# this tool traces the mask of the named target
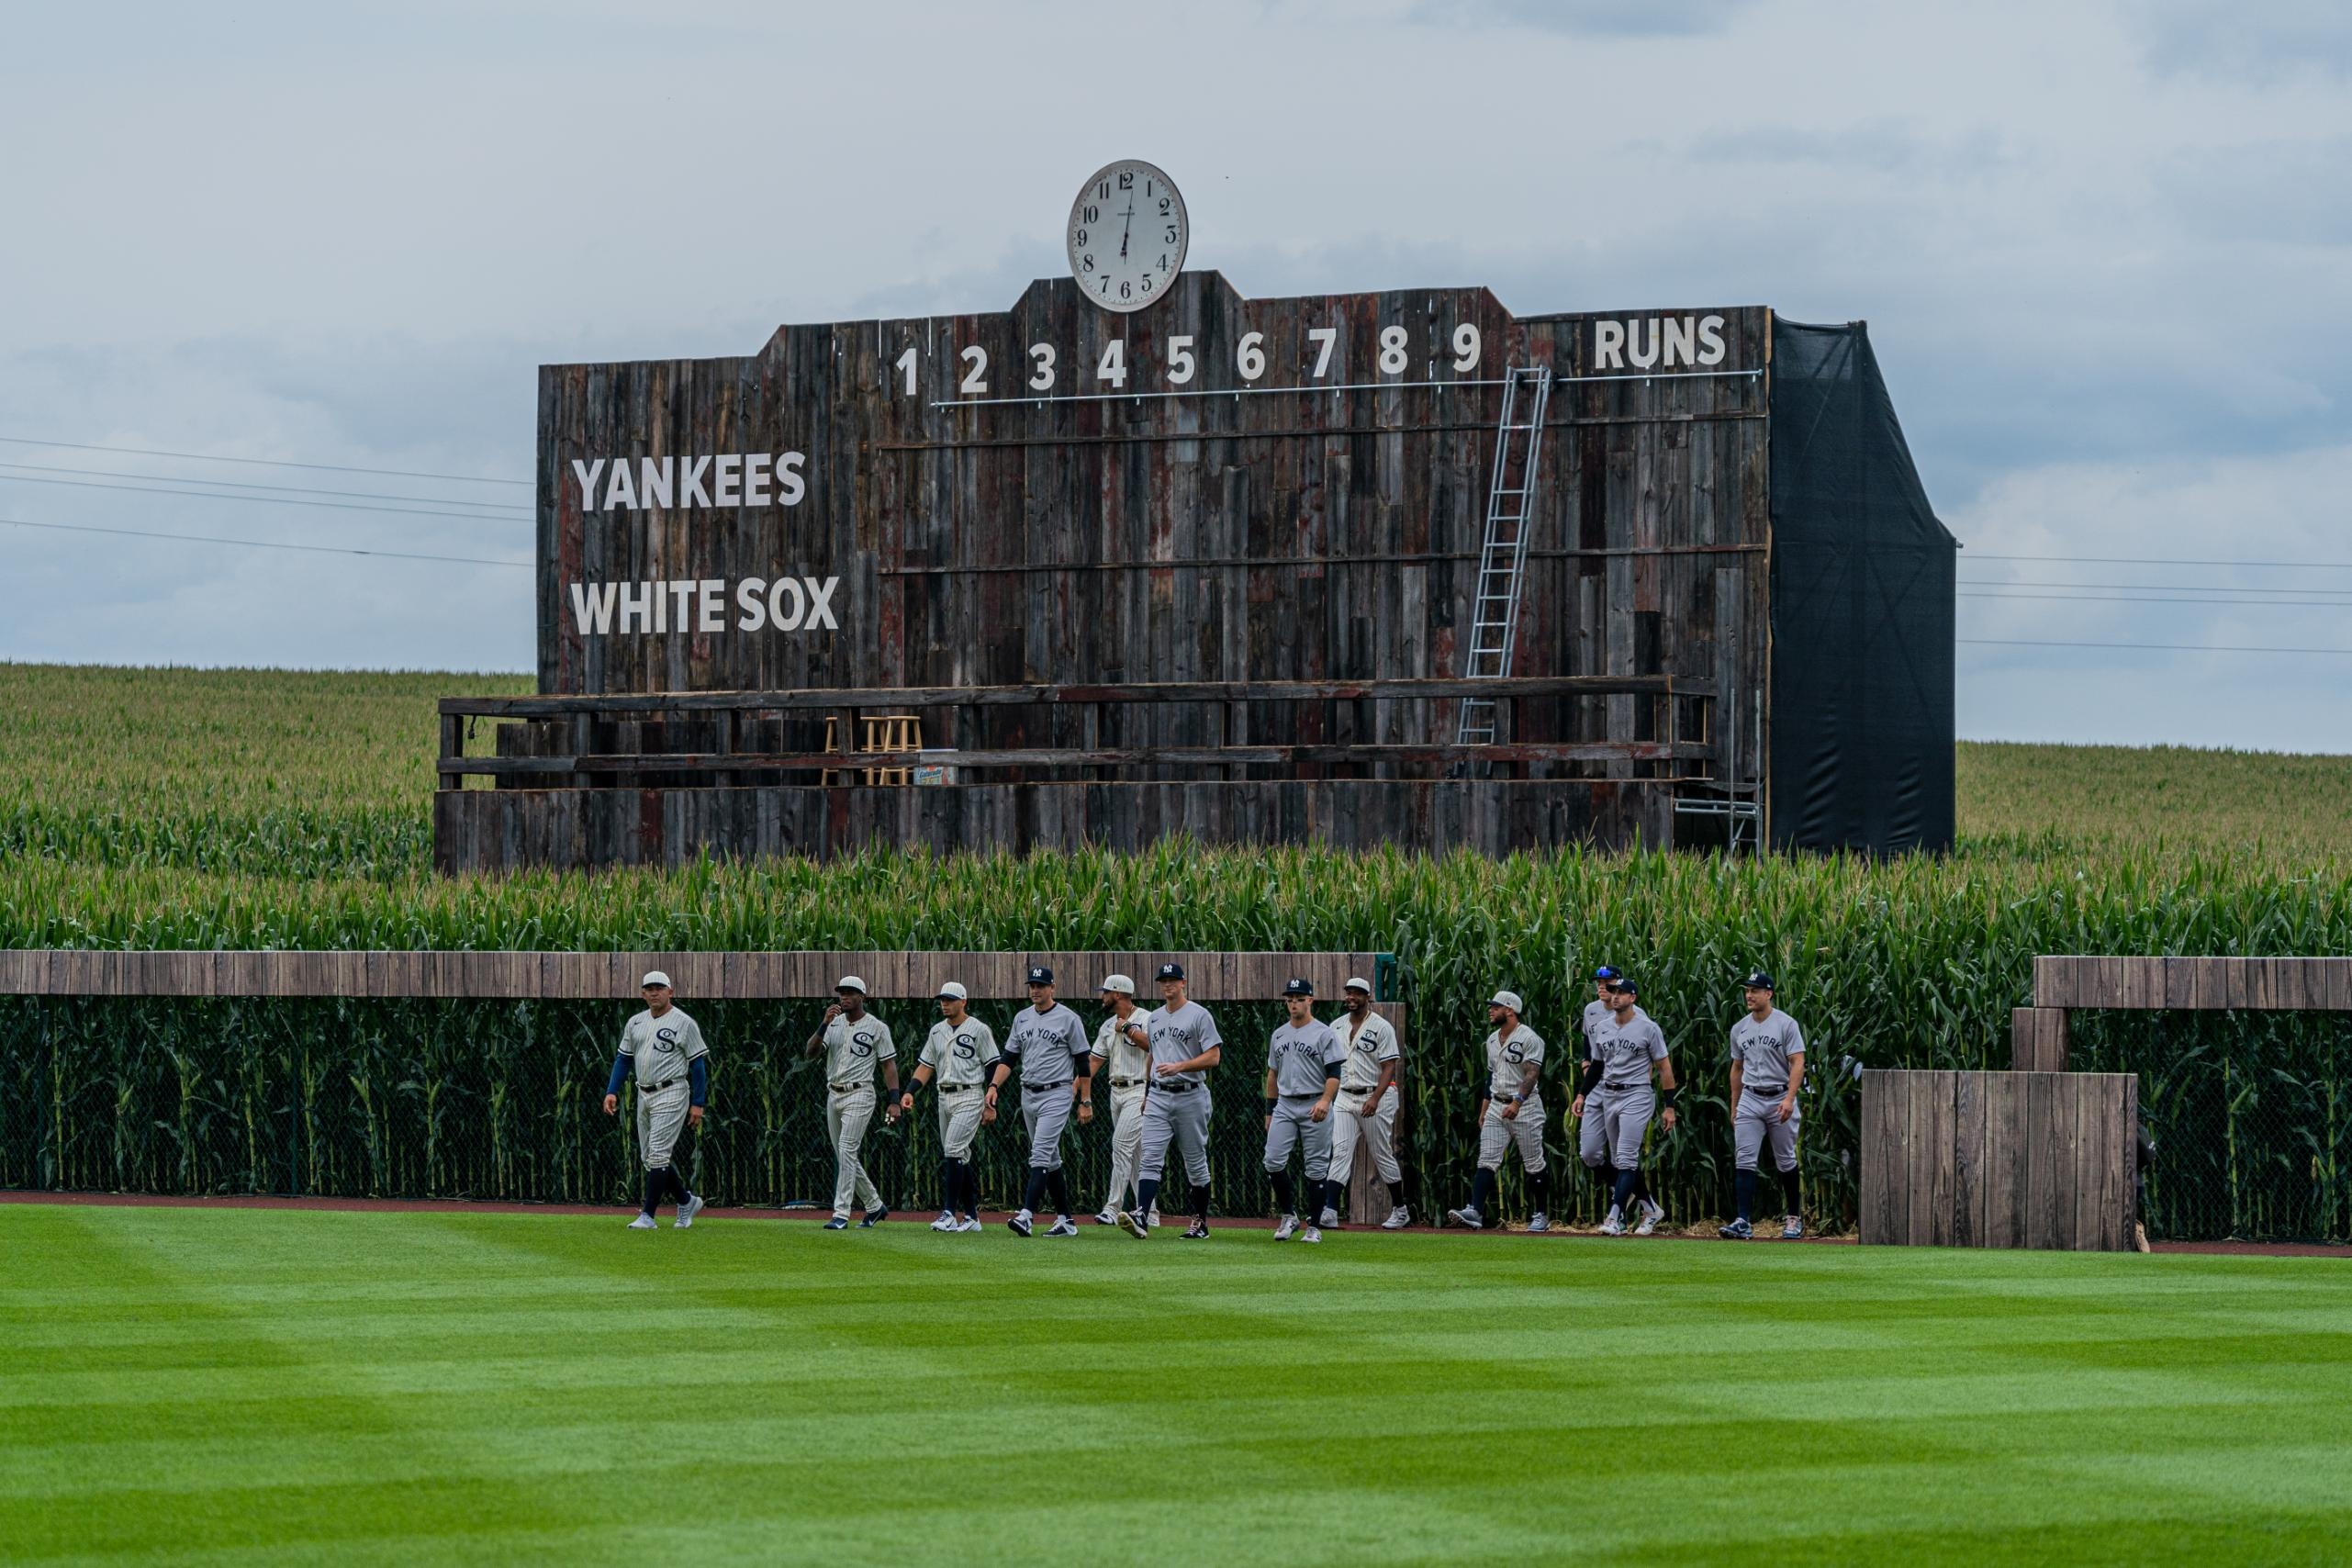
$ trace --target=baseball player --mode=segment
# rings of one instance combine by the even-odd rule
[[[689,1190],[671,1161],[683,1126],[703,1121],[708,1092],[706,1045],[697,1024],[673,1002],[669,977],[656,969],[644,975],[641,990],[646,1006],[625,1025],[602,1104],[606,1114],[617,1114],[621,1088],[634,1074],[636,1130],[645,1171],[641,1213],[629,1223],[629,1229],[655,1229],[656,1205],[666,1194],[677,1200],[675,1228],[689,1227],[704,1202]]]
[[[1614,1168],[1608,1164],[1607,1096],[1595,1056],[1595,1043],[1602,1034],[1615,1030],[1615,1004],[1610,987],[1623,976],[1618,969],[1604,965],[1595,969],[1596,999],[1585,1005],[1582,1020],[1582,1040],[1579,1055],[1579,1155],[1584,1165],[1594,1172],[1605,1191],[1614,1201]],[[1664,1211],[1651,1194],[1645,1173],[1637,1169],[1631,1201],[1642,1215],[1636,1234],[1650,1235]]]
[[[828,1134],[836,1152],[836,1176],[832,1215],[823,1228],[835,1231],[847,1228],[853,1195],[859,1205],[859,1228],[871,1228],[888,1215],[877,1187],[858,1160],[858,1151],[875,1108],[874,1070],[879,1060],[888,1088],[883,1104],[886,1123],[895,1123],[900,1114],[900,1088],[891,1033],[886,1023],[868,1012],[866,984],[856,975],[846,975],[836,985],[836,1002],[827,1007],[818,1029],[810,1036],[803,1048],[809,1057],[823,1054],[829,1088],[826,1113]]]
[[[1073,1010],[1056,1002],[1053,970],[1037,965],[1027,969],[1026,987],[1032,1003],[1016,1015],[1005,1044],[1005,1058],[992,1070],[991,1093],[1002,1086],[1017,1062],[1022,1079],[1022,1113],[1030,1146],[1023,1207],[1006,1222],[1017,1235],[1030,1237],[1036,1206],[1050,1193],[1057,1216],[1047,1237],[1076,1237],[1059,1145],[1075,1101],[1080,1121],[1092,1121],[1092,1068],[1087,1036]]]
[[[1621,977],[1608,983],[1614,1006],[1610,1022],[1594,1040],[1594,1060],[1586,1074],[1605,1092],[1591,1119],[1602,1130],[1599,1148],[1582,1157],[1597,1169],[1596,1153],[1607,1159],[1615,1172],[1612,1204],[1599,1229],[1611,1237],[1625,1235],[1624,1213],[1634,1201],[1641,1151],[1653,1109],[1659,1105],[1661,1125],[1670,1133],[1676,1125],[1676,1087],[1667,1045],[1657,1024],[1639,1008],[1636,982]],[[1652,1201],[1644,1198],[1636,1235],[1650,1235],[1664,1211]],[[1571,1108],[1575,1114],[1585,1115],[1589,1096],[1581,1091]],[[1653,1096],[1651,1066],[1656,1064],[1658,1089]]]
[[[1319,1243],[1322,1236],[1317,1223],[1300,1227],[1295,1188],[1289,1169],[1293,1151],[1302,1146],[1308,1197],[1312,1204],[1325,1192],[1333,1128],[1328,1119],[1346,1064],[1347,1051],[1330,1026],[1315,1018],[1313,987],[1305,979],[1293,977],[1282,989],[1289,1019],[1271,1034],[1263,1089],[1266,1108],[1264,1163],[1281,1211],[1273,1239]]]
[[[980,1125],[994,1120],[998,1090],[986,1080],[1001,1057],[991,1030],[985,1023],[969,1016],[967,988],[953,980],[944,983],[936,996],[942,1020],[932,1026],[901,1103],[902,1111],[912,1111],[915,1090],[935,1080],[938,1086],[938,1114],[943,1157],[943,1212],[932,1224],[934,1231],[967,1233],[980,1231],[978,1176],[969,1159]]]
[[[1482,1228],[1495,1209],[1500,1165],[1508,1148],[1517,1146],[1528,1190],[1530,1215],[1527,1229],[1532,1232],[1549,1231],[1546,1162],[1542,1137],[1546,1119],[1538,1087],[1545,1041],[1521,1020],[1522,1000],[1517,992],[1498,990],[1488,1004],[1492,1029],[1484,1045],[1490,1078],[1480,1098],[1481,1142],[1472,1201],[1463,1208],[1448,1211],[1447,1221],[1472,1228]]]
[[[1147,1046],[1149,1058],[1137,1184],[1137,1207],[1120,1215],[1120,1225],[1137,1239],[1148,1238],[1147,1216],[1156,1200],[1170,1144],[1174,1141],[1190,1178],[1193,1221],[1183,1235],[1188,1239],[1206,1239],[1211,1193],[1207,1140],[1212,1099],[1204,1075],[1220,1062],[1222,1038],[1209,1012],[1188,999],[1185,972],[1181,965],[1170,961],[1155,971],[1164,1002],[1138,1022],[1127,1020],[1128,1037]]]
[[[1141,1112],[1149,1061],[1148,1049],[1128,1036],[1128,1024],[1138,1023],[1133,980],[1125,974],[1112,974],[1104,979],[1100,991],[1107,1014],[1096,1032],[1091,1052],[1090,1068],[1105,1074],[1114,1124],[1110,1186],[1103,1209],[1094,1216],[1095,1223],[1106,1226],[1118,1224],[1118,1215],[1131,1204],[1142,1132]],[[1147,1224],[1157,1226],[1159,1219],[1156,1204],[1147,1216]]]
[[[1358,1137],[1367,1144],[1376,1170],[1387,1187],[1393,1207],[1382,1228],[1400,1230],[1411,1223],[1394,1141],[1401,1049],[1394,1025],[1372,1010],[1372,986],[1361,978],[1350,978],[1343,986],[1343,1014],[1332,1026],[1347,1055],[1333,1115],[1332,1144],[1318,1223],[1325,1229],[1338,1224],[1338,1207],[1349,1185]]]
[[[1798,1097],[1804,1072],[1806,1047],[1798,1024],[1775,1005],[1775,981],[1768,973],[1759,970],[1747,976],[1744,994],[1748,1011],[1730,1029],[1730,1089],[1734,1110],[1737,1213],[1734,1221],[1719,1228],[1721,1237],[1744,1240],[1752,1238],[1751,1217],[1758,1186],[1758,1160],[1762,1146],[1768,1138],[1786,1199],[1782,1238],[1793,1240],[1803,1237],[1797,1148],[1799,1119]]]

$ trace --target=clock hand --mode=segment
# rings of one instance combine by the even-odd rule
[[[1131,231],[1134,208],[1131,201],[1126,209],[1124,215],[1126,220],[1123,232],[1120,258],[1126,259],[1128,249],[1128,238]]]

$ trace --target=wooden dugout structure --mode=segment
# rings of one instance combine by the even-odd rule
[[[1135,316],[1103,312],[1068,278],[1036,282],[1003,313],[784,327],[751,356],[543,366],[539,386],[539,695],[443,703],[435,863],[447,872],[842,852],[872,844],[1014,850],[1137,846],[1180,831],[1214,844],[1314,842],[1509,851],[1570,842],[1943,848],[1952,838],[1952,541],[1927,506],[1862,327],[1805,328],[1755,307],[1515,317],[1483,287],[1249,300],[1215,272],[1193,272]],[[917,721],[922,751],[852,755],[865,717]],[[1511,401],[1506,381],[1522,370],[1547,376],[1548,399]],[[1474,658],[1482,624],[1502,627],[1508,662]],[[1496,703],[1495,734],[1462,722],[1464,704]],[[495,756],[468,755],[465,732],[487,721]],[[905,767],[907,785],[868,783],[867,770]]]

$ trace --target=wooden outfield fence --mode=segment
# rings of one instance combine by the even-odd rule
[[[2107,1250],[2132,1250],[2136,1175],[2137,1078],[2132,1074],[1872,1070],[1863,1078],[1859,1210],[1860,1239],[1865,1244]]]
[[[2352,1011],[2352,957],[2251,958],[2208,956],[2105,956],[2041,955],[2033,962],[2033,1005],[2012,1011],[2012,1066],[2022,1071],[2064,1071],[2067,1063],[2071,1011],[2082,1009],[2213,1011],[2230,1010]]]

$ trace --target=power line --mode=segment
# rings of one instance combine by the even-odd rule
[[[55,474],[181,485],[196,485],[222,490],[270,492],[279,494],[335,497],[375,500],[409,501],[528,514],[533,510],[520,503],[466,502],[460,498],[370,491],[350,491],[305,487],[289,487],[250,482],[215,481],[179,476],[154,476],[62,466],[0,462],[0,469],[17,473]]]
[[[2184,604],[2212,606],[2247,606],[2269,609],[2287,608],[2327,608],[2338,610],[2352,608],[2352,599],[2264,599],[2210,596],[2103,595],[2024,592],[2006,593],[1963,590],[1954,597],[1994,601],[2052,601],[2088,604]]]
[[[2114,589],[2142,591],[2189,591],[2199,585],[2143,583],[2126,584],[2057,582],[2037,579],[1989,579],[1958,578],[1954,581],[1962,588],[1973,587],[2015,588]],[[2233,594],[2294,595],[2300,596],[2323,595],[2341,597],[2352,594],[2352,589],[2307,589],[2268,588],[2230,583],[2216,589]]]
[[[200,543],[308,553],[321,553],[394,559],[526,568],[533,563],[335,546],[326,546],[117,528],[97,525],[41,522],[13,519],[0,519],[0,526],[62,532],[87,532],[181,542]]]
[[[1967,551],[1965,557],[1970,561],[1984,560],[2076,563],[2302,569],[2352,570],[2352,562],[2277,561],[2029,554],[1999,554]]]
[[[468,483],[531,487],[534,481],[298,462],[288,460],[270,460],[43,440],[0,435],[0,442],[62,449],[102,452],[228,464],[284,467],[317,471],[442,480]]]
[[[2204,653],[2224,652],[2254,654],[2312,655],[2352,656],[2352,648],[2305,648],[2268,646],[2075,642],[2004,639],[1955,638],[1955,643],[1973,645],[1986,645],[2107,649],[2131,651],[2182,651]]]
[[[496,522],[511,525],[527,524],[530,518],[485,512],[385,506],[349,501],[310,500],[260,495],[233,495],[167,486],[111,483],[97,480],[46,477],[0,472],[0,481],[77,487],[91,487],[150,494],[165,494],[263,504],[274,504]],[[471,505],[461,501],[450,503],[454,506]]]

